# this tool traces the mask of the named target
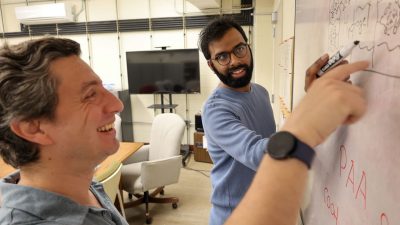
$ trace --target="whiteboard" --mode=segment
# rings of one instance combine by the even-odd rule
[[[352,75],[351,79],[354,85],[361,86],[365,91],[368,106],[366,115],[356,124],[338,128],[328,140],[316,148],[317,154],[313,164],[313,178],[312,182],[311,198],[308,205],[302,209],[304,225],[400,225],[400,40],[400,0],[296,0],[295,52],[294,63],[295,83],[304,80],[304,71],[320,56],[326,52],[332,55],[340,48],[355,40],[359,40],[360,44],[354,50],[348,59],[349,61],[366,60],[370,61],[370,66],[367,70]],[[301,88],[297,83],[295,93],[300,93]]]
[[[292,110],[293,80],[293,49],[294,37],[287,37],[285,40],[283,37],[283,5],[280,1],[276,8],[277,17],[276,24],[272,25],[274,26],[274,78],[273,76],[274,83],[273,94],[274,98],[273,102],[275,121],[278,129],[279,129]]]

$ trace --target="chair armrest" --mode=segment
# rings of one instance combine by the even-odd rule
[[[125,160],[123,161],[123,165],[127,165],[128,164],[140,162],[147,161],[149,160],[149,153],[150,145],[143,145],[139,150],[134,153],[129,157]]]
[[[141,181],[143,186],[143,190],[148,190],[152,189],[175,183],[177,183],[179,179],[180,171],[182,164],[182,156],[180,155],[178,156],[174,156],[166,159],[158,160],[143,162],[141,166]]]

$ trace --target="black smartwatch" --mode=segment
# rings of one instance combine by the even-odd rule
[[[285,131],[281,131],[272,135],[269,140],[267,146],[265,153],[268,153],[272,158],[280,160],[290,158],[296,158],[303,162],[310,168],[315,155],[315,151],[311,147],[297,139],[294,135],[289,132]]]

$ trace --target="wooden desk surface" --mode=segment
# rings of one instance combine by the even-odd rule
[[[119,150],[114,154],[105,159],[96,170],[95,175],[96,176],[107,171],[107,168],[114,162],[122,162],[135,152],[142,146],[143,146],[143,143],[139,142],[121,142],[120,145]],[[11,173],[16,170],[11,166],[9,165],[4,163],[4,162],[0,157],[0,178],[1,178]]]
[[[137,151],[141,147],[142,147],[144,143],[138,142],[120,142],[120,146],[118,151],[114,154],[105,159],[96,170],[94,177],[98,176],[103,173],[107,171],[108,167],[112,165],[115,162],[122,162]]]
[[[16,170],[11,166],[7,164],[3,161],[1,157],[0,158],[0,178],[1,178],[13,172],[14,171]]]

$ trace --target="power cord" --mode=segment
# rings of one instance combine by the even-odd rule
[[[208,178],[210,177],[209,173],[211,172],[207,170],[200,170],[191,168],[187,166],[183,168],[185,169],[197,172]]]
[[[189,167],[189,165],[191,157],[188,157],[186,164],[186,166],[182,168],[184,168],[184,169],[197,172],[208,178],[210,177],[210,174],[208,174],[212,171],[208,170],[204,170],[196,169]]]

